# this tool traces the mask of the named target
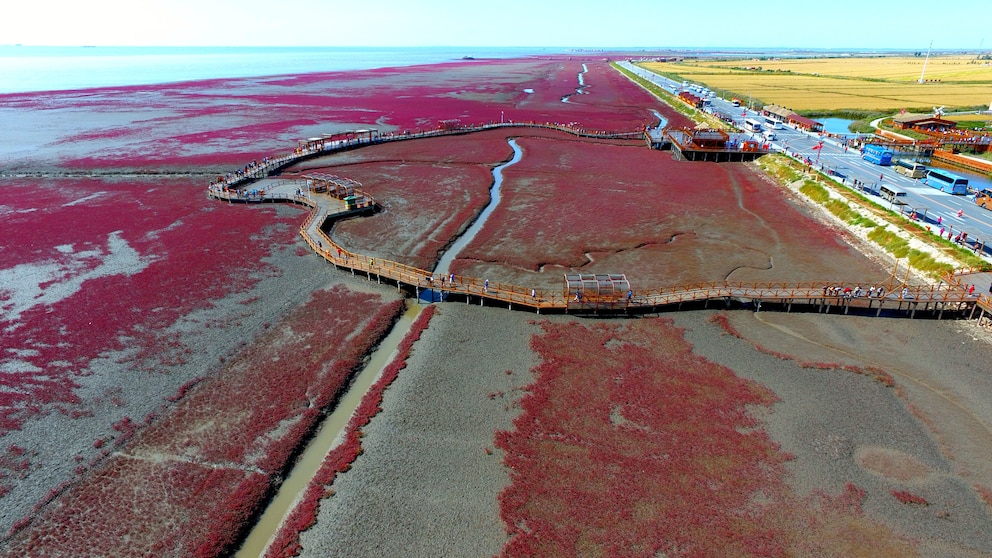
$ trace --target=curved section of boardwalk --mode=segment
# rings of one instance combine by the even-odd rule
[[[419,298],[422,292],[430,292],[432,300],[463,300],[467,303],[492,303],[536,311],[571,312],[580,314],[653,312],[689,304],[695,307],[715,303],[752,305],[756,311],[766,305],[791,311],[794,304],[827,313],[834,309],[847,313],[854,309],[859,313],[907,315],[914,318],[918,311],[929,312],[939,318],[947,311],[972,317],[976,309],[992,312],[992,299],[983,295],[973,296],[956,276],[948,276],[938,285],[906,286],[887,284],[885,296],[857,296],[856,292],[835,282],[816,281],[797,283],[773,282],[764,283],[722,281],[643,289],[607,296],[597,296],[539,289],[459,275],[436,276],[430,271],[350,251],[334,242],[324,231],[330,231],[334,221],[343,217],[374,212],[376,202],[366,193],[367,203],[361,207],[346,209],[343,203],[327,195],[304,193],[307,184],[300,180],[278,180],[267,188],[262,185],[249,191],[238,188],[300,160],[359,146],[392,141],[468,133],[500,127],[521,126],[548,128],[594,137],[634,139],[642,136],[644,132],[624,133],[580,131],[552,124],[492,124],[481,126],[403,135],[395,138],[356,140],[310,150],[301,150],[289,156],[263,160],[262,164],[248,165],[242,170],[209,185],[208,197],[232,203],[293,203],[310,207],[310,214],[300,227],[300,234],[315,253],[336,266],[380,283],[384,281],[412,291]]]

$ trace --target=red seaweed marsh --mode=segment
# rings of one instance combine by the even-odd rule
[[[403,311],[402,292],[330,266],[311,252],[297,232],[307,212],[289,205],[236,205],[205,198],[206,184],[247,161],[291,152],[301,138],[362,128],[393,134],[436,128],[441,121],[562,123],[600,131],[629,131],[656,124],[655,110],[675,125],[692,124],[597,57],[465,61],[431,66],[0,96],[0,112],[18,141],[0,150],[0,255],[0,554],[12,556],[220,556],[236,551],[305,444]],[[992,553],[992,388],[989,338],[975,323],[713,309],[605,320],[536,314],[451,302],[423,311],[265,553],[269,556],[495,555],[516,556],[986,556]],[[639,141],[601,140],[537,128],[499,128],[471,134],[385,143],[316,157],[283,170],[284,178],[317,171],[358,180],[382,205],[376,214],[338,222],[330,235],[351,251],[429,269],[488,203],[492,168],[510,159],[513,138],[524,154],[504,175],[499,206],[451,265],[455,273],[556,290],[566,272],[625,273],[637,288],[727,279],[746,281],[883,281],[893,264],[750,165],[679,162]]]

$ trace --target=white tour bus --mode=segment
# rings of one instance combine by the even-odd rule
[[[744,130],[755,133],[760,133],[763,129],[761,122],[756,119],[752,118],[747,118],[744,122]]]

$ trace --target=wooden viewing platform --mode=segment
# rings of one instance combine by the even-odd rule
[[[327,152],[327,146],[313,152],[299,149],[292,156],[263,160],[264,165],[252,165],[246,173],[209,184],[208,197],[232,203],[292,203],[310,207],[310,214],[300,227],[300,233],[312,250],[333,265],[378,281],[391,283],[420,297],[422,293],[429,293],[430,300],[463,300],[467,303],[491,303],[535,311],[586,314],[624,314],[656,312],[674,309],[707,307],[710,303],[771,309],[850,313],[915,316],[920,311],[941,319],[946,311],[970,318],[980,309],[980,317],[992,312],[992,299],[984,295],[971,296],[957,277],[947,277],[938,285],[897,287],[891,279],[884,297],[854,296],[853,291],[836,282],[814,281],[797,283],[713,281],[672,286],[582,293],[577,297],[568,284],[561,291],[527,287],[461,275],[435,276],[431,271],[350,251],[334,242],[328,234],[337,219],[375,211],[376,203],[373,197],[359,190],[357,182],[328,175],[309,175],[300,180],[268,180],[274,184],[246,190],[238,187],[266,177],[269,169]],[[355,142],[366,144],[379,142],[370,134],[367,139],[354,139],[336,148],[353,148]],[[421,138],[452,134],[451,129],[415,135]],[[347,199],[357,192],[361,193],[361,205],[349,205]],[[323,184],[325,193],[311,193],[314,184]],[[476,131],[505,125],[498,124],[470,128]],[[643,136],[643,131],[630,134],[631,140]],[[525,125],[561,129],[557,125]],[[616,133],[602,133],[615,138]],[[404,134],[401,139],[414,139]]]
[[[664,135],[667,139],[676,160],[724,162],[740,162],[749,161],[771,152],[763,144],[749,140],[734,142],[725,131],[713,129],[683,129],[666,129]]]

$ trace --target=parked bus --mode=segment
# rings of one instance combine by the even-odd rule
[[[902,200],[898,199],[906,196],[906,192],[898,187],[887,184],[882,184],[879,189],[879,195],[883,198],[890,202],[897,203]]]
[[[756,119],[752,118],[747,118],[744,122],[744,130],[755,133],[760,133],[763,129],[760,121]]]
[[[884,146],[869,144],[864,147],[862,158],[867,161],[880,166],[889,166],[892,161],[892,151]]]
[[[923,182],[933,188],[953,194],[960,195],[967,194],[968,190],[968,179],[955,174],[951,172],[940,169],[930,169],[927,175]]]
[[[782,129],[782,125],[779,121],[772,118],[765,117],[765,126],[769,129],[773,130]]]
[[[925,165],[915,162],[902,159],[897,161],[895,170],[899,173],[911,178],[922,178],[926,176],[927,170]]]

